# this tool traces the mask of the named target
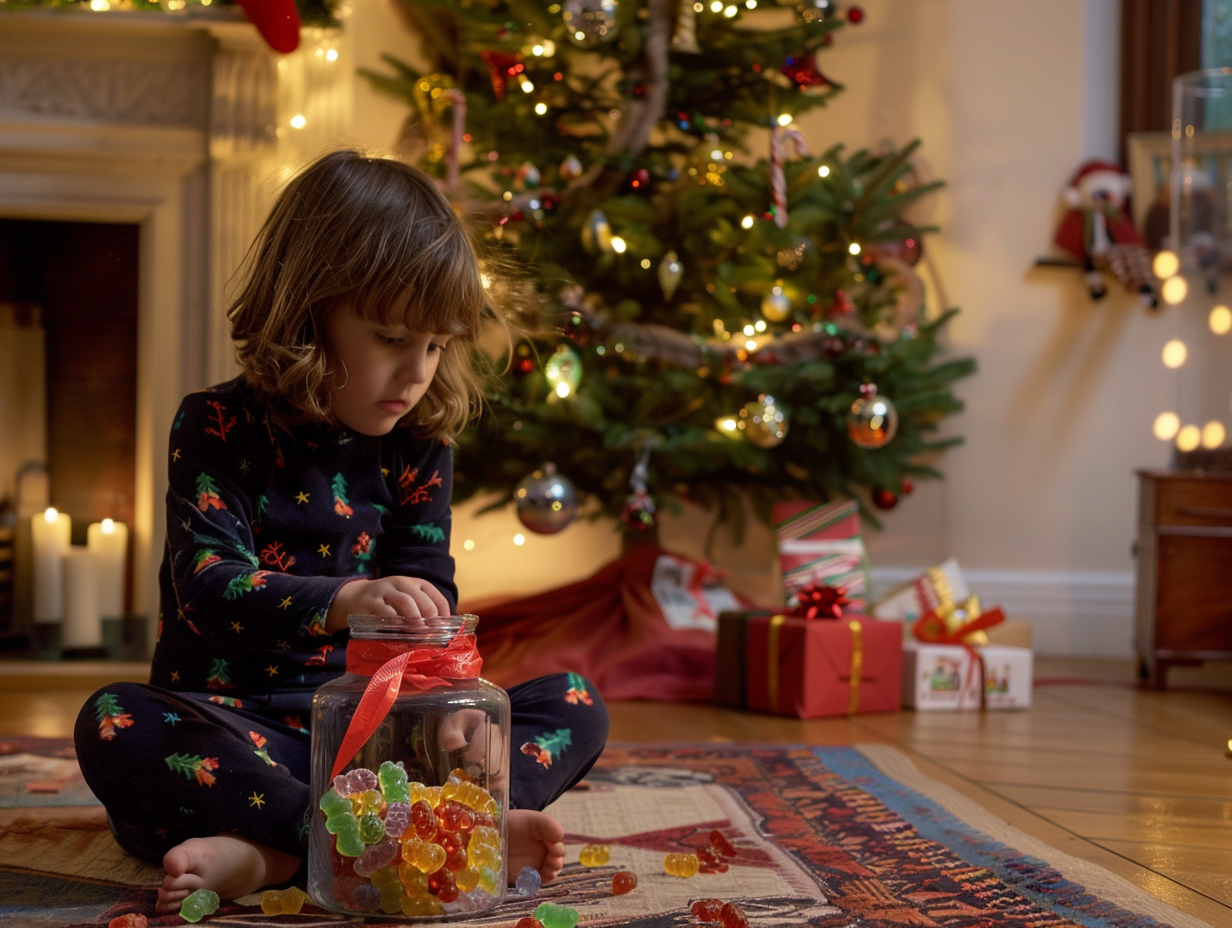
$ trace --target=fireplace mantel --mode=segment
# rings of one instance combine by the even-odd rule
[[[305,29],[300,51],[284,57],[272,52],[240,14],[226,11],[204,15],[129,12],[33,11],[0,13],[0,217],[132,223],[139,225],[138,349],[133,612],[153,618],[157,612],[157,566],[164,542],[165,446],[174,414],[184,393],[235,375],[233,352],[224,314],[227,291],[272,193],[304,155],[329,139],[345,137],[349,115],[344,35]],[[308,113],[308,132],[288,129],[290,115]]]

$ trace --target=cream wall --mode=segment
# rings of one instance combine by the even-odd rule
[[[952,555],[958,558],[977,591],[1033,624],[1041,653],[1129,655],[1136,468],[1166,464],[1168,449],[1151,437],[1151,422],[1174,387],[1157,361],[1166,323],[1116,288],[1099,305],[1089,302],[1077,271],[1032,266],[1047,250],[1057,219],[1058,193],[1085,156],[1116,156],[1118,0],[909,0],[865,0],[866,23],[844,31],[821,59],[824,72],[848,87],[829,107],[801,124],[814,152],[841,141],[850,149],[921,138],[920,173],[948,184],[923,215],[943,227],[927,244],[933,296],[963,309],[949,330],[949,351],[977,358],[980,373],[958,385],[968,410],[946,426],[967,443],[939,461],[947,480],[923,483],[866,536],[878,587]],[[619,550],[611,527],[578,523],[554,537],[533,536],[519,549],[510,540],[520,527],[510,511],[476,517],[470,505],[455,512],[454,546],[464,598],[541,590],[587,575]],[[358,0],[349,27],[357,62],[375,67],[382,50],[411,59],[414,47],[387,0]],[[713,561],[730,571],[730,584],[764,600],[775,590],[769,532],[753,525],[741,547],[721,537]],[[390,145],[405,110],[356,81],[355,134],[367,144]],[[702,514],[664,520],[663,541],[668,549],[699,556],[708,523]],[[477,544],[469,553],[460,546],[468,537]]]

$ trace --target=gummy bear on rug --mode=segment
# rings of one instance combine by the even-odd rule
[[[669,701],[711,701],[714,691],[716,618],[719,611],[751,608],[753,604],[724,587],[708,564],[673,554],[651,544],[629,546],[626,553],[583,580],[531,596],[513,599],[493,598],[461,603],[458,610],[478,614],[477,642],[484,661],[483,677],[505,687],[556,672],[577,672],[592,681],[607,700],[650,699]]]

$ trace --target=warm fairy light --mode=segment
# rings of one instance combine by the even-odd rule
[[[529,80],[524,79],[521,83],[521,88],[523,92],[529,94],[533,92],[535,88],[534,84]]]
[[[1186,425],[1179,432],[1176,438],[1176,447],[1183,452],[1195,450],[1199,445],[1201,441],[1201,430],[1195,425]]]
[[[1162,250],[1153,258],[1152,269],[1155,276],[1162,280],[1166,280],[1176,275],[1180,267],[1179,257],[1173,252],[1168,250]]]
[[[728,5],[724,10],[724,15],[728,18],[734,18],[738,13],[738,8],[733,5]]]
[[[58,519],[59,514],[57,509],[53,507],[48,507],[44,513],[44,518],[47,523],[55,523]]]
[[[1169,368],[1177,368],[1183,365],[1187,358],[1187,348],[1184,342],[1178,339],[1172,339],[1165,344],[1162,351],[1162,360],[1164,365]]]
[[[721,12],[723,8],[723,3],[719,0],[713,0],[710,6],[711,12],[717,13]]]
[[[113,519],[109,518],[104,518],[101,522],[100,526],[102,534],[114,534],[115,530],[115,523]]]
[[[544,46],[541,44],[535,44],[531,49],[533,56],[540,57],[544,56],[545,52]]]
[[[778,116],[777,121],[780,127],[787,127],[792,121],[793,118],[791,114],[787,113],[783,113]]]
[[[745,4],[748,9],[752,10],[757,8],[757,0],[745,0]]]
[[[824,164],[819,166],[817,172],[819,176],[823,178],[828,177],[830,173],[830,168]]]
[[[1227,306],[1221,305],[1216,305],[1210,312],[1208,321],[1210,329],[1215,334],[1220,335],[1227,334],[1232,328],[1232,311]]]
[[[557,396],[561,398],[567,398],[570,394],[570,388],[569,384],[562,381],[555,386],[554,391]]]
[[[755,330],[752,324],[746,324],[743,328],[743,334],[747,337],[751,337],[755,334]]]
[[[1163,441],[1171,441],[1177,434],[1180,428],[1180,423],[1178,415],[1170,411],[1161,413],[1155,418],[1153,429],[1155,437]]]
[[[522,533],[518,533],[513,536],[512,541],[515,546],[520,546],[524,545],[526,541],[526,537]]]
[[[693,2],[693,8],[695,12],[700,13],[704,11],[704,5],[700,2]]]
[[[627,248],[627,244],[624,239],[618,236],[613,236],[610,243],[612,250],[618,254],[622,254],[626,252]]]
[[[470,551],[474,550],[476,545],[474,539],[466,539],[463,543],[464,550]]]
[[[502,197],[504,201],[509,202],[513,199],[513,195],[512,191],[503,191]]]
[[[534,110],[537,115],[545,115],[548,109],[546,104],[542,102],[535,104]]]
[[[333,48],[326,49],[325,56],[326,60],[330,62],[336,62],[339,56],[338,50]]]
[[[754,225],[756,220],[754,216],[750,214],[743,217],[741,221],[742,228],[746,229],[751,229]]]
[[[103,12],[110,9],[110,5],[109,0],[91,0],[89,6],[92,11]]]
[[[649,258],[645,258],[640,262],[640,266],[644,269],[649,269],[652,263]]]
[[[756,341],[752,339],[746,340],[745,348],[751,352],[756,350],[758,346]]]
[[[1165,281],[1161,288],[1161,295],[1164,301],[1169,304],[1174,305],[1183,301],[1187,294],[1188,288],[1186,280],[1180,276],[1174,276]]]
[[[488,291],[491,287],[493,282],[491,277],[487,274],[481,272],[480,276],[482,288]]]
[[[848,251],[852,256],[860,254],[861,250],[861,246],[856,242],[854,242],[849,245]]]
[[[732,416],[724,416],[716,421],[716,428],[721,432],[728,435],[735,435],[739,428],[738,420]]]
[[[1216,420],[1212,420],[1205,425],[1202,430],[1201,441],[1204,448],[1213,449],[1220,447],[1223,443],[1226,437],[1226,431],[1224,425],[1220,422]]]
[[[760,319],[755,322],[753,327],[758,333],[762,333],[766,331],[767,325],[766,321],[764,319]]]
[[[297,114],[290,119],[289,124],[296,129],[301,129],[305,127],[307,120],[302,114]]]

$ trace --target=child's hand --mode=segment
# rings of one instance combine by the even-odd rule
[[[349,581],[338,589],[327,615],[326,630],[332,632],[347,628],[347,615],[371,615],[381,617],[432,617],[449,615],[452,609],[444,596],[432,583],[420,578],[400,576],[393,576],[373,580],[359,579]]]

